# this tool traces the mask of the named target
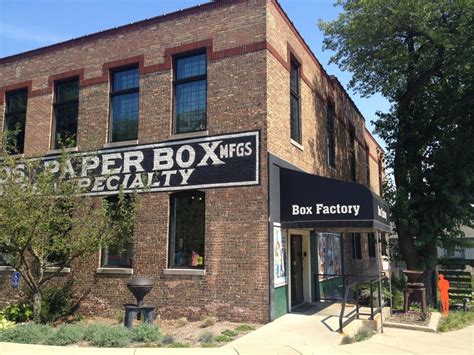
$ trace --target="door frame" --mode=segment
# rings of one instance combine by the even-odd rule
[[[288,301],[288,309],[291,313],[292,308],[291,291],[292,284],[291,265],[291,239],[293,235],[302,235],[302,248],[303,258],[302,262],[303,268],[303,303],[309,303],[313,301],[311,296],[311,292],[313,285],[311,274],[311,265],[310,234],[311,230],[307,229],[290,229],[286,231],[288,236],[287,245],[288,250],[287,253],[288,277],[287,299]]]

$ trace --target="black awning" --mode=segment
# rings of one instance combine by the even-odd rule
[[[280,168],[280,195],[281,223],[283,228],[304,228],[348,230],[359,231],[381,231],[390,232],[389,208],[387,203],[365,186],[357,183],[342,181],[288,169]]]

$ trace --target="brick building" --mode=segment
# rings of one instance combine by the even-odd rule
[[[330,273],[376,272],[373,238],[368,235],[368,227],[352,228],[348,225],[322,227],[287,225],[280,215],[280,167],[357,184],[350,184],[378,194],[383,175],[382,150],[365,127],[364,118],[336,78],[327,74],[276,0],[221,0],[0,59],[0,125],[5,130],[20,125],[17,146],[26,157],[44,157],[45,161],[55,161],[62,141],[67,141],[72,154],[84,153],[81,181],[92,195],[112,196],[122,184],[126,190],[141,190],[140,205],[134,227],[133,244],[126,252],[119,253],[106,249],[99,254],[76,263],[66,270],[81,290],[92,288],[89,296],[105,301],[111,308],[121,308],[123,303],[134,301],[125,284],[131,276],[141,275],[153,278],[155,286],[147,299],[162,317],[199,317],[210,313],[227,319],[266,322],[286,312],[299,303],[316,301],[333,293]],[[0,274],[2,304],[14,291],[10,289],[10,270],[4,267]],[[321,258],[331,248],[336,265],[325,266]],[[285,270],[295,262],[300,265],[299,270]],[[140,180],[140,173],[148,176],[146,181]]]

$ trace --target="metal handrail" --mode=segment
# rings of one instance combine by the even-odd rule
[[[344,276],[344,281],[345,291],[343,301],[339,318],[339,332],[343,333],[342,332],[345,325],[346,325],[356,318],[358,319],[360,315],[369,315],[364,313],[360,313],[359,306],[359,288],[360,284],[365,284],[369,283],[370,287],[370,307],[371,311],[370,314],[370,319],[373,320],[376,314],[382,311],[383,306],[382,303],[382,295],[379,281],[383,281],[389,278],[381,275],[371,280],[365,281],[356,281],[349,284],[348,282],[349,278]],[[350,290],[355,287],[356,296],[355,294],[356,305],[356,309],[352,311],[347,315],[345,315],[349,318],[344,321],[344,316],[346,305],[350,291]],[[373,296],[373,284],[377,282],[378,294],[378,306],[374,311]],[[355,312],[355,314],[351,313]]]

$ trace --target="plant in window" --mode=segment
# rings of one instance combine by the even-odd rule
[[[75,162],[64,150],[58,162],[58,173],[47,167],[38,159],[26,159],[20,156],[7,155],[8,143],[5,139],[2,147],[6,148],[0,154],[0,248],[9,252],[10,258],[3,258],[3,262],[20,272],[21,276],[21,285],[26,287],[29,294],[33,295],[34,321],[40,321],[43,293],[49,281],[58,276],[64,268],[70,265],[73,260],[99,251],[102,246],[111,243],[125,234],[130,235],[135,213],[136,199],[130,204],[119,203],[117,213],[124,218],[116,219],[108,213],[107,204],[98,199],[86,195],[75,179],[66,177],[67,167]],[[53,259],[56,267],[53,272],[46,272],[51,263]]]

